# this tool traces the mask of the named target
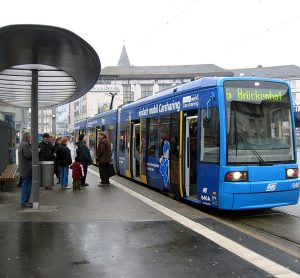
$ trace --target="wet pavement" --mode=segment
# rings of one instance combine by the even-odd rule
[[[41,224],[37,222],[7,223],[0,225],[0,243],[2,247],[0,258],[1,262],[1,268],[0,273],[1,277],[134,277],[269,277],[266,273],[254,267],[250,264],[190,231],[171,221],[118,222],[45,223]]]
[[[79,191],[63,190],[56,186],[52,192],[41,189],[40,200],[41,206],[39,210],[21,209],[19,205],[19,190],[13,185],[7,186],[7,192],[0,192],[0,277],[163,277],[272,277],[269,273],[264,271],[213,242],[178,223],[159,211],[149,206],[113,185],[106,187],[98,187],[99,178],[89,172],[87,182],[91,185]],[[296,273],[300,273],[300,266],[299,259],[271,246],[207,217],[207,214],[198,209],[176,201],[154,191],[119,177],[114,177],[115,181],[119,182],[162,205],[242,244],[267,258],[282,264]]]

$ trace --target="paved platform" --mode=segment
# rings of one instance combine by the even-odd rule
[[[207,228],[208,232],[215,232],[238,243],[265,258],[283,266],[283,269],[297,277],[300,272],[300,259],[219,222],[200,210],[169,198],[157,192],[119,177],[114,178],[114,185],[107,187],[98,187],[99,178],[90,171],[87,180],[90,185],[80,191],[64,190],[55,185],[53,192],[41,189],[40,202],[41,206],[39,210],[21,209],[19,205],[19,190],[14,186],[0,194],[0,277],[272,277],[275,269],[262,268],[252,264],[251,260],[244,259],[235,254],[235,250],[231,251],[211,240],[204,234],[200,234],[180,223],[174,218],[177,214],[187,218],[196,224],[200,224]],[[119,188],[118,184],[124,185],[129,189],[153,201],[161,206],[159,210]],[[174,213],[174,217],[164,213],[164,207]]]

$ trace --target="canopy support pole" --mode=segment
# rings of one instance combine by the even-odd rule
[[[32,146],[32,194],[33,208],[38,210],[39,206],[39,192],[40,188],[39,181],[39,160],[38,137],[38,70],[33,68],[32,72],[32,76],[31,97],[31,124]]]

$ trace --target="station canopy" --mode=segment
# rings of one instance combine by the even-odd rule
[[[58,27],[39,25],[11,25],[0,28],[0,103],[18,107],[31,107],[31,99],[32,70],[38,70],[38,104],[39,108],[55,106],[59,104],[68,103],[80,97],[90,90],[98,80],[100,74],[101,66],[99,58],[94,49],[85,41],[75,34],[67,30]]]

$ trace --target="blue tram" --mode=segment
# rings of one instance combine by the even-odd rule
[[[74,141],[77,142],[78,142],[79,138],[80,133],[81,134],[85,134],[86,133],[87,121],[86,119],[79,121],[74,124]]]
[[[113,143],[117,169],[119,174],[169,193],[175,197],[187,199],[193,202],[217,208],[231,210],[256,209],[296,204],[299,196],[299,184],[295,132],[290,88],[286,82],[276,80],[253,78],[202,78],[189,83],[160,92],[154,95],[123,106],[110,114],[114,128],[117,134]]]
[[[112,110],[98,115],[94,117],[87,119],[86,134],[87,132],[88,140],[88,144],[93,162],[95,165],[96,163],[96,150],[98,146],[100,140],[98,131],[105,131],[112,145],[111,147],[112,149],[114,165],[115,163],[115,159],[114,159],[116,151],[116,144],[117,122],[117,110]]]

